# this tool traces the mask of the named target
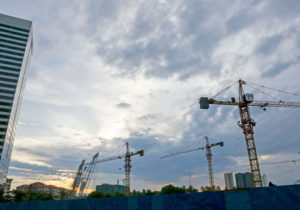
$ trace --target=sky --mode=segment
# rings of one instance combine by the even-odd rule
[[[125,153],[125,142],[129,142],[132,151],[145,149],[145,157],[132,156],[131,189],[147,189],[158,190],[166,184],[185,185],[191,184],[198,189],[209,184],[205,151],[197,151],[160,160],[162,155],[206,145],[203,137],[208,136],[211,143],[223,141],[225,146],[212,148],[215,184],[224,188],[224,173],[249,171],[246,145],[242,131],[238,126],[239,116],[238,107],[211,105],[208,110],[200,110],[198,101],[201,96],[211,97],[240,79],[252,83],[296,94],[289,94],[266,88],[255,89],[245,85],[245,92],[253,93],[256,101],[283,101],[300,102],[300,84],[300,2],[293,0],[252,0],[214,1],[142,0],[138,1],[108,0],[51,0],[0,0],[0,13],[33,21],[34,50],[27,79],[8,176],[14,179],[12,187],[38,181],[64,187],[70,187],[74,175],[82,159],[90,160],[97,151],[102,159]],[[252,117],[257,123],[254,133],[259,161],[264,162],[299,159],[300,110],[291,108],[269,108],[265,110],[250,107]],[[261,165],[261,171],[274,183],[279,185],[292,184],[300,178],[300,163]],[[124,178],[124,161],[115,160],[97,165],[90,188],[102,183],[114,184]],[[239,96],[237,85],[218,95],[218,99],[224,100]]]

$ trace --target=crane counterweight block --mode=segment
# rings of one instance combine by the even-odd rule
[[[209,103],[210,105],[209,100],[209,98],[207,97],[201,97],[199,100],[200,105],[200,109],[208,109],[209,107]]]
[[[144,150],[141,150],[137,152],[141,155],[139,156],[144,156]]]

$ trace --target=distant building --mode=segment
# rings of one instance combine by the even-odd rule
[[[64,188],[55,186],[53,185],[47,185],[43,183],[39,182],[37,182],[27,185],[23,185],[16,187],[16,189],[25,192],[29,192],[44,193],[48,193],[52,194],[56,198],[61,196],[62,193],[69,193],[70,191]]]
[[[4,192],[4,186],[6,181],[14,140],[20,107],[27,74],[33,47],[33,38],[32,23],[33,22],[1,14],[0,15],[0,113],[0,180],[0,190]]]
[[[300,179],[298,180],[293,184],[300,184]]]
[[[125,192],[126,186],[124,185],[120,185],[104,184],[100,184],[102,185],[97,185],[96,187],[96,191],[98,192],[102,192],[108,194],[113,194],[118,193],[125,194]]]
[[[224,176],[226,188],[228,190],[230,190],[234,188],[233,174],[231,173],[225,173]]]
[[[235,174],[236,182],[237,189],[238,188],[250,188],[254,187],[253,184],[252,178],[252,174],[250,172],[247,172],[243,173],[239,173]]]
[[[262,177],[262,181],[263,187],[268,187],[268,180],[266,174],[263,174]]]
[[[4,194],[7,194],[10,190],[12,181],[14,180],[12,179],[7,178],[6,181],[5,185],[4,186]]]

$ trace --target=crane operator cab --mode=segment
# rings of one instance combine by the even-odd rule
[[[254,100],[254,95],[249,93],[245,93],[247,94],[244,94],[243,99],[245,103],[252,103]]]

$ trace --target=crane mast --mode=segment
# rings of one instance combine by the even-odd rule
[[[206,155],[208,163],[208,165],[209,179],[210,185],[212,190],[214,190],[215,187],[214,184],[213,169],[212,164],[212,159],[211,144],[210,146],[208,138],[209,137],[205,136],[206,142]]]
[[[130,154],[128,142],[126,142],[126,147],[125,164],[125,184],[126,188],[125,191],[125,195],[128,196],[130,195],[130,175],[131,167],[132,167],[130,163],[131,161],[131,154]]]
[[[254,135],[253,126],[256,126],[254,122],[251,118],[249,109],[245,96],[243,89],[243,85],[245,81],[239,80],[239,98],[240,104],[239,102],[240,119],[241,117],[240,127],[242,128],[245,138],[247,149],[252,177],[253,183],[255,187],[262,187],[262,180],[259,165],[256,149],[254,138]]]

